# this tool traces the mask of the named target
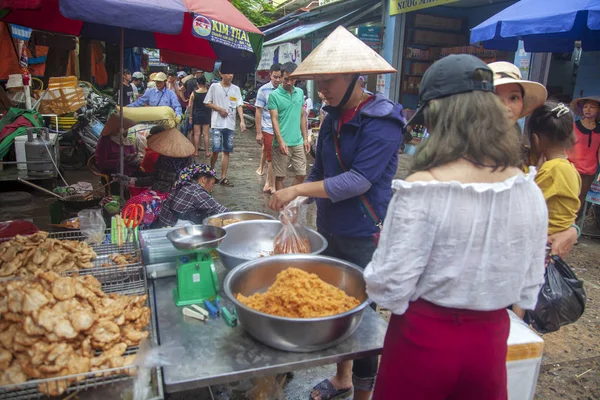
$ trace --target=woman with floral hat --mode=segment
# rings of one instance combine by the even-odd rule
[[[600,157],[600,126],[597,121],[600,121],[600,96],[586,97],[573,100],[571,104],[571,110],[582,118],[574,124],[574,130],[576,138],[574,147],[568,153],[569,159],[575,166],[581,177],[582,183],[582,189],[580,194],[581,210],[585,202],[586,196],[590,189],[598,169]]]
[[[178,220],[189,221],[195,224],[201,224],[204,219],[209,216],[229,211],[228,209],[217,202],[210,194],[215,183],[218,179],[215,170],[204,164],[194,164],[181,171],[178,179],[175,183],[172,191],[161,210],[159,218],[159,227],[174,226]]]

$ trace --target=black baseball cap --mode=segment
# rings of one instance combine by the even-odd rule
[[[482,60],[474,56],[466,54],[461,54],[457,55],[450,55],[433,63],[426,71],[422,78],[419,90],[419,104],[415,113],[406,125],[424,124],[423,111],[430,100],[437,99],[461,93],[476,91],[494,92],[493,79],[493,72]],[[475,74],[476,71],[484,71],[489,73]]]

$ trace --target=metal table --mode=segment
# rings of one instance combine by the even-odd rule
[[[160,344],[179,344],[184,348],[177,352],[178,365],[163,366],[163,378],[165,393],[171,393],[242,380],[250,378],[276,374],[380,354],[382,349],[387,323],[372,309],[367,307],[361,324],[355,333],[347,340],[335,347],[312,353],[295,353],[285,352],[271,348],[255,340],[240,327],[231,328],[221,319],[211,319],[206,323],[183,316],[181,310],[174,304],[172,292],[177,283],[174,277],[154,280],[150,286],[150,293],[154,296],[158,325],[158,335]],[[223,274],[221,263],[215,260],[217,270]],[[232,306],[222,293],[223,305]]]

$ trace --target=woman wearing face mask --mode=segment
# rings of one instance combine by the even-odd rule
[[[323,254],[349,261],[364,268],[370,260],[376,246],[376,241],[392,195],[391,181],[396,172],[404,124],[401,112],[402,107],[379,94],[373,95],[364,92],[357,81],[361,74],[378,74],[396,72],[385,60],[344,28],[339,26],[300,65],[291,76],[300,79],[313,79],[328,105],[324,108],[328,113],[320,129],[313,168],[305,183],[278,191],[271,196],[270,208],[280,210],[289,202],[299,196],[316,197],[317,209],[317,225],[319,232],[327,238],[328,246]],[[374,385],[378,362],[377,356],[338,364],[336,376],[332,380],[327,379],[315,386],[310,398],[314,400],[327,400],[348,394],[353,387],[355,400],[369,399]]]
[[[495,92],[500,98],[505,106],[508,118],[514,126],[519,119],[530,115],[537,108],[545,103],[547,96],[547,92],[544,86],[539,83],[522,79],[521,73],[518,67],[513,64],[506,62],[497,62],[489,64],[490,69],[494,72],[494,82]],[[578,238],[578,230],[573,227],[568,229],[551,235],[548,240],[552,247],[552,253],[565,258],[572,249]],[[529,146],[525,147],[524,162],[524,170],[527,171],[529,166],[538,164],[538,155],[529,152]]]
[[[600,156],[600,126],[598,123],[600,120],[600,96],[575,99],[571,102],[571,108],[575,114],[579,115],[582,119],[574,123],[575,143],[573,149],[568,152],[569,159],[575,166],[581,177],[582,183],[582,189],[580,195],[581,208],[580,213],[583,208],[588,191],[589,192],[598,168]]]
[[[217,202],[210,194],[214,185],[217,180],[216,172],[206,164],[194,164],[181,171],[178,179],[173,186],[173,190],[162,207],[159,218],[159,227],[163,227],[174,226],[178,220],[189,221],[195,224],[201,224],[206,217],[229,211],[228,209]]]

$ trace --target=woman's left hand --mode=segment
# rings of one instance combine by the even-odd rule
[[[548,241],[552,247],[551,254],[557,255],[563,259],[565,259],[572,249],[578,238],[578,234],[576,228],[571,227],[566,230],[552,235],[548,237]]]
[[[294,186],[276,191],[271,197],[269,204],[270,208],[275,211],[279,211],[283,210],[286,205],[297,197],[299,197]]]

